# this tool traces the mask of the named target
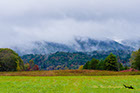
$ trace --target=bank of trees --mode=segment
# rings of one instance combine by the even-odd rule
[[[99,59],[101,62],[101,59],[104,59],[111,53],[112,53],[117,56],[119,56],[118,61],[119,62],[125,65],[128,65],[129,67],[129,60],[131,53],[128,49],[128,51],[120,50],[112,50],[108,51],[94,51],[89,53],[77,52],[72,53],[66,52],[58,52],[51,54],[47,55],[35,54],[28,54],[21,57],[23,59],[24,63],[29,63],[30,60],[33,60],[35,64],[37,64],[38,65],[40,70],[59,70],[74,69],[78,69],[79,67],[80,66],[85,64],[88,60],[92,60],[92,58]],[[101,69],[103,68],[101,64],[103,63],[103,60],[102,61],[100,64],[97,65],[101,65],[100,68]]]
[[[115,71],[119,71],[124,70],[129,68],[127,67],[125,67],[121,64],[124,63],[124,62],[120,56],[118,57],[117,58],[115,54],[114,56],[114,53],[110,53],[109,55],[105,54],[106,55],[108,55],[104,58],[99,58],[99,55],[101,54],[96,53],[92,55],[91,56],[85,53],[73,53],[57,52],[54,54],[48,56],[48,57],[45,55],[30,55],[22,57],[24,61],[24,64],[19,55],[12,50],[7,48],[6,49],[0,48],[0,71],[23,71],[23,70],[27,71],[42,70],[42,69],[40,68],[44,68],[43,70],[51,70],[58,69],[56,70],[65,69],[78,69],[78,66],[80,70],[81,69],[86,69],[103,70]],[[130,61],[131,65],[131,68],[136,68],[134,69],[140,70],[140,49],[136,51],[134,51],[131,55]],[[121,53],[117,55],[117,56],[121,54],[122,52],[118,52]],[[105,53],[103,51],[102,54],[104,54]],[[80,65],[82,66],[79,67],[79,65]],[[129,59],[129,58],[130,57],[126,58]],[[91,61],[86,61],[89,60]],[[101,55],[100,57],[102,57]],[[129,66],[130,68],[130,65]]]
[[[87,61],[85,65],[84,64],[83,69],[87,69],[102,70],[117,71],[124,70],[125,69],[123,65],[117,61],[117,59],[115,55],[111,53],[109,53],[111,54],[104,59],[106,60],[98,60],[94,58],[90,61]]]

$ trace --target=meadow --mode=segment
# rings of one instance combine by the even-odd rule
[[[140,93],[140,75],[127,75],[123,76],[51,76],[43,77],[35,76],[37,77],[29,76],[0,76],[0,93]],[[124,88],[123,84],[130,85],[131,85],[136,89],[128,89]]]

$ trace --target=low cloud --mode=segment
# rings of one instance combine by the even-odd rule
[[[6,0],[4,1],[0,1],[0,47],[9,47],[13,45],[24,44],[28,42],[35,41],[40,41],[42,40],[54,42],[68,43],[72,42],[73,38],[78,36],[94,38],[106,38],[113,39],[117,41],[119,41],[125,39],[139,38],[140,36],[140,12],[139,14],[140,7],[139,5],[140,1],[136,0],[131,1],[125,0],[119,0],[115,1],[111,0],[104,1],[104,0],[69,0],[50,0],[52,1],[46,0],[24,0],[20,1],[14,0]]]

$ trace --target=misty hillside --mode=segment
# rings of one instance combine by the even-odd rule
[[[47,54],[54,53],[58,51],[69,52],[75,52],[75,50],[71,47],[67,45],[53,42],[39,41],[34,42],[30,43],[30,45],[26,47],[22,46],[21,46],[12,47],[12,49],[16,51],[19,55],[32,54]]]
[[[75,41],[77,42],[77,46],[79,46],[79,48],[76,47],[75,49],[78,51],[83,52],[91,52],[96,50],[100,51],[104,51],[103,50],[105,51],[114,50],[132,50],[134,49],[130,47],[119,43],[113,40],[107,40],[109,39],[104,40],[100,40],[88,38],[76,38]]]
[[[140,47],[140,40],[138,39],[134,40],[123,40],[121,43],[124,45],[134,48],[136,50],[138,50]]]
[[[98,50],[98,51],[102,51],[117,50],[134,50],[134,48],[133,47],[124,45],[112,40],[99,40],[88,38],[81,38],[77,37],[79,38],[75,38],[74,43],[70,43],[68,46],[68,44],[64,44],[52,42],[42,41],[38,41],[30,43],[28,46],[23,46],[19,47],[21,46],[12,47],[12,49],[16,51],[19,55],[32,54],[47,54],[54,53],[58,51],[69,52],[90,52]]]

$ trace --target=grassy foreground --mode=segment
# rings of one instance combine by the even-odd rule
[[[25,76],[0,76],[0,93],[140,93],[140,75],[136,75],[134,76],[62,76],[44,77],[33,77]],[[133,90],[124,88],[123,85],[123,84],[130,85],[134,86],[135,89]]]

